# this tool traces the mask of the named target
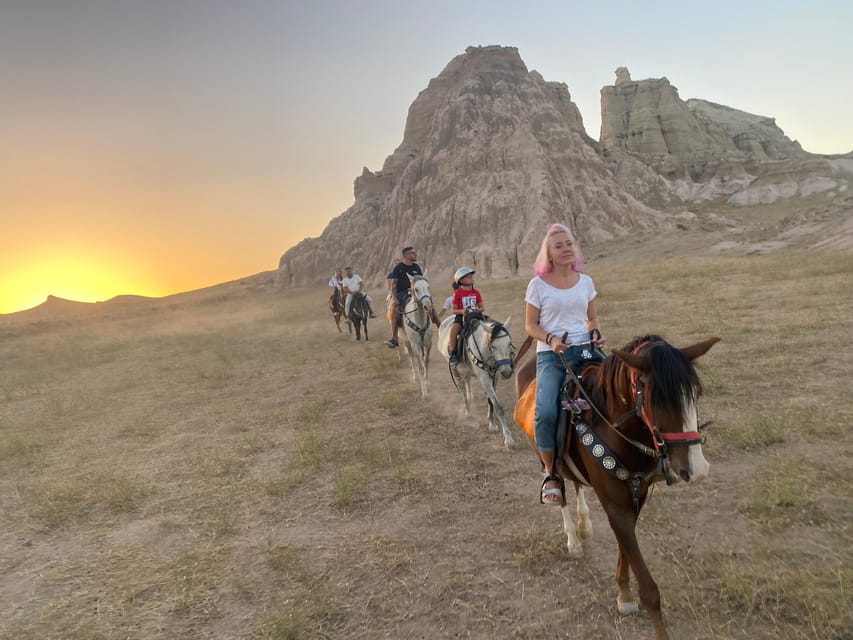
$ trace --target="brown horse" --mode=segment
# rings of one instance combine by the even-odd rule
[[[630,587],[629,567],[636,577],[640,601],[650,615],[657,640],[669,640],[661,615],[659,590],[645,563],[636,538],[636,523],[652,483],[664,480],[669,484],[701,480],[708,472],[710,466],[702,455],[696,403],[703,390],[692,362],[707,352],[720,339],[711,338],[683,349],[675,348],[655,334],[633,339],[622,350],[616,350],[599,365],[592,365],[583,370],[577,399],[561,398],[566,428],[565,441],[556,465],[556,473],[572,481],[577,493],[578,528],[574,529],[564,495],[562,503],[563,518],[569,551],[575,555],[583,553],[579,537],[588,537],[592,531],[582,487],[592,487],[599,499],[618,542],[618,557],[616,565],[617,607],[620,614],[627,615],[637,611],[636,599]],[[532,439],[535,389],[535,363],[534,359],[524,363],[517,372],[516,389],[520,392],[514,418]]]
[[[345,313],[344,297],[339,288],[335,287],[333,292],[329,299],[328,306],[334,320],[339,333],[342,333],[340,323]],[[352,326],[348,324],[349,332],[352,333]]]

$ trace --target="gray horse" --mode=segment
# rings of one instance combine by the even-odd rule
[[[451,369],[453,379],[465,402],[465,418],[471,417],[470,404],[472,393],[470,377],[474,376],[478,379],[488,399],[488,419],[489,431],[496,433],[501,430],[504,436],[504,443],[507,448],[513,448],[515,444],[507,423],[504,410],[497,397],[495,388],[499,375],[505,379],[511,378],[513,371],[512,365],[513,349],[508,329],[511,323],[511,317],[502,324],[494,320],[471,318],[469,332],[459,364]],[[438,349],[449,362],[448,346],[449,342],[450,328],[454,321],[454,315],[443,320],[439,328]]]

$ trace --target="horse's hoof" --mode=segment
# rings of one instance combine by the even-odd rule
[[[506,449],[514,449],[516,445],[515,441],[514,440],[510,438],[511,439],[505,439],[505,441],[504,445]]]
[[[620,615],[625,616],[636,614],[638,610],[638,605],[634,602],[622,602],[617,599],[617,610]]]
[[[582,544],[579,542],[573,545],[567,542],[567,550],[569,557],[577,559],[582,558],[584,552]]]

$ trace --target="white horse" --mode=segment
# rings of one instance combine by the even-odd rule
[[[413,276],[407,273],[410,281],[411,293],[403,308],[402,319],[400,326],[402,341],[400,346],[405,348],[408,352],[411,360],[413,382],[420,384],[422,399],[428,395],[428,380],[429,358],[432,345],[433,333],[432,319],[433,303],[427,278],[420,275]]]
[[[472,396],[470,377],[476,375],[488,399],[488,424],[490,432],[497,433],[500,429],[504,436],[504,443],[507,448],[513,448],[515,444],[507,423],[504,410],[497,397],[495,389],[499,373],[505,379],[511,378],[513,372],[512,363],[513,349],[508,329],[511,323],[511,318],[502,324],[494,320],[470,318],[470,334],[465,341],[464,350],[458,365],[451,369],[451,375],[465,402],[465,418],[471,417],[470,404]],[[439,328],[438,348],[449,363],[448,349],[450,330],[455,316],[451,315],[443,320]]]

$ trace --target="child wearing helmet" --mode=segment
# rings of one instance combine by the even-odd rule
[[[455,273],[453,287],[455,291],[452,297],[451,312],[455,314],[455,319],[450,329],[449,342],[448,346],[449,362],[452,367],[458,365],[458,359],[456,352],[459,334],[462,328],[465,317],[472,311],[483,312],[483,306],[482,297],[479,291],[474,288],[473,281],[474,270],[468,267],[461,267]]]

